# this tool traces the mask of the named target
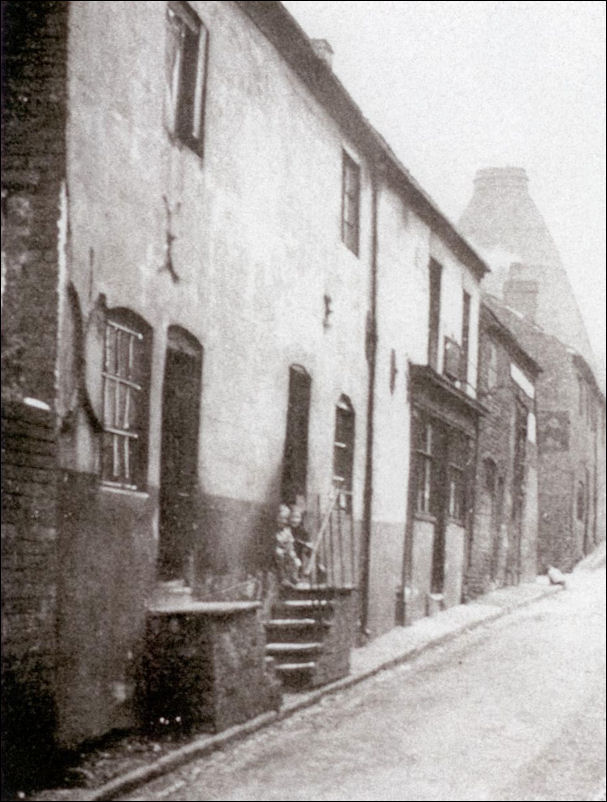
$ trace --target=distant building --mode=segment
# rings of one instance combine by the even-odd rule
[[[536,383],[540,370],[536,362],[525,352],[512,332],[486,302],[482,307],[479,340],[479,399],[488,412],[479,420],[479,428],[474,489],[474,522],[468,557],[466,592],[470,597],[504,585],[534,580],[537,571],[538,481]]]
[[[567,571],[597,543],[605,538],[605,397],[597,379],[594,357],[574,295],[554,242],[528,191],[528,180],[524,169],[507,167],[478,170],[473,195],[461,218],[460,227],[486,258],[492,269],[484,284],[487,307],[514,335],[524,349],[541,367],[536,389],[539,499],[538,570],[543,572],[551,564]]]
[[[514,334],[521,345],[542,368],[536,382],[538,470],[538,572],[543,573],[552,565],[569,572],[579,560],[605,538],[605,401],[591,369],[583,357],[553,336],[547,334],[521,314],[490,297],[486,296],[485,303],[497,318]]]
[[[582,317],[558,250],[542,216],[529,192],[527,174],[523,168],[507,167],[479,169],[474,180],[474,192],[459,221],[461,232],[480,250],[493,271],[485,278],[484,289],[522,313],[548,333],[574,348],[585,358],[589,365],[594,366],[594,358]]]

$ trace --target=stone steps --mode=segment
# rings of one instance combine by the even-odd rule
[[[281,590],[282,596],[273,607],[271,619],[266,623],[266,655],[272,659],[277,676],[281,678],[283,684],[293,690],[308,688],[316,684],[316,674],[319,660],[322,658],[323,642],[330,628],[333,609],[331,601],[327,599],[328,589],[320,586],[306,587],[302,586]]]

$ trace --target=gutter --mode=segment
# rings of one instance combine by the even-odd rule
[[[370,634],[368,629],[371,545],[373,516],[373,470],[375,395],[377,350],[377,295],[378,273],[378,190],[380,166],[372,162],[371,169],[371,248],[370,271],[370,308],[368,313],[365,349],[368,363],[368,385],[365,476],[363,507],[363,529],[361,547],[361,604],[360,633],[363,638],[367,638]]]

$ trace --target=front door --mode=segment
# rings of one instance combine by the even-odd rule
[[[195,507],[195,498],[197,475],[202,363],[202,348],[191,335],[177,327],[170,327],[166,357],[163,391],[161,455],[159,532],[160,538],[158,571],[160,579],[164,581],[186,578],[188,563],[192,560],[194,545],[194,533],[197,526]]]

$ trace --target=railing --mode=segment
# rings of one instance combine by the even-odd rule
[[[329,497],[328,507],[321,516],[319,509],[318,519],[320,523],[317,535],[313,540],[311,550],[304,573],[309,579],[312,585],[326,585],[330,587],[357,587],[358,545],[353,520],[350,494],[339,490],[334,490]]]

